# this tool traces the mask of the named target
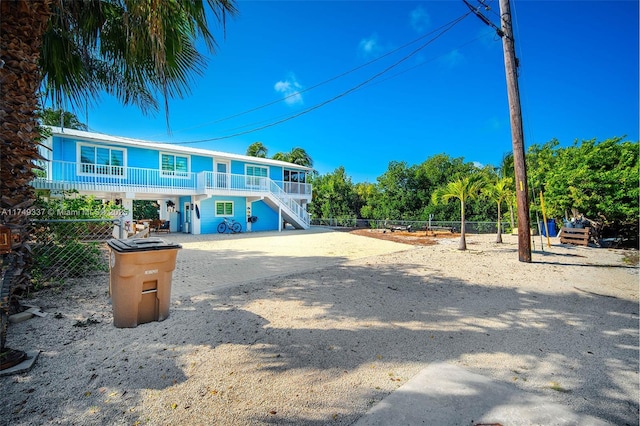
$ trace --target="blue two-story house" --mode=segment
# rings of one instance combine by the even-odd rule
[[[218,224],[225,218],[231,218],[242,223],[243,232],[281,230],[284,222],[302,230],[309,227],[309,216],[306,206],[311,201],[312,189],[306,182],[310,168],[281,161],[162,143],[151,142],[50,126],[52,134],[43,144],[44,170],[33,182],[34,188],[50,190],[52,195],[73,189],[103,200],[119,201],[128,213],[127,220],[132,220],[133,200],[155,200],[159,206],[160,218],[170,221],[171,230],[199,234],[216,233]]]

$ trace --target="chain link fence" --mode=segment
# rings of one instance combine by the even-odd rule
[[[120,222],[118,219],[79,219],[77,220],[33,220],[32,239],[31,244],[34,262],[32,273],[35,285],[58,281],[63,281],[67,278],[85,277],[92,274],[108,272],[108,249],[105,242],[113,238],[114,230]]]
[[[460,221],[423,221],[401,220],[379,220],[357,219],[353,217],[338,217],[336,218],[316,218],[311,221],[312,225],[376,229],[409,229],[413,231],[426,230],[443,230],[460,233]],[[497,226],[496,222],[489,222],[465,221],[465,233],[480,234],[497,233]],[[501,228],[503,233],[510,231],[511,225],[507,222],[501,222]]]
[[[49,282],[60,281],[70,278],[85,277],[92,274],[108,272],[108,249],[106,243],[110,238],[123,236],[118,234],[122,224],[120,219],[77,219],[75,220],[34,220],[31,243],[34,261],[32,275],[36,285]],[[380,229],[406,229],[410,226],[413,231],[428,230],[443,230],[460,233],[460,221],[419,221],[397,220],[367,220],[350,217],[341,218],[321,218],[312,220],[312,225]],[[493,233],[497,231],[495,222],[466,222],[466,233]],[[503,232],[509,228],[509,223],[502,223]]]

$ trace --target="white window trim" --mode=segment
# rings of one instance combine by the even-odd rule
[[[235,203],[234,201],[226,200],[216,200],[214,203],[214,211],[215,217],[233,217],[235,213]],[[220,215],[217,212],[217,206],[220,202],[225,204],[230,203],[232,207],[232,213],[229,215],[224,214]]]
[[[307,176],[305,171],[293,169],[285,168],[283,170],[283,180],[284,182],[295,183],[300,183],[302,184],[306,183]],[[286,180],[285,177],[286,173],[284,172],[289,172],[289,177],[290,179],[292,173],[296,173],[299,175],[301,174],[305,176],[305,182],[296,181]]]
[[[169,152],[159,152],[159,165],[160,177],[173,178],[182,179],[186,179],[190,178],[191,168],[191,156],[188,154],[180,154]],[[172,172],[167,172],[162,169],[162,159],[163,155],[168,155],[174,157],[174,167],[175,165],[175,157],[185,157],[187,160],[187,172],[176,172],[175,170]],[[186,173],[186,175],[176,174],[177,173]]]
[[[226,165],[226,174],[229,175],[231,170],[231,166],[230,161],[226,160],[214,160],[214,171],[217,173],[222,173],[217,171],[217,166],[218,164],[222,164]]]
[[[260,168],[265,169],[267,170],[266,176],[263,176],[268,180],[269,180],[270,170],[271,169],[267,166],[256,164],[245,164],[244,169],[245,173],[245,182],[248,188],[257,188],[261,187],[252,183],[252,179],[256,177],[255,175],[248,175],[248,167]],[[262,176],[258,176],[258,178],[262,178],[264,177]]]
[[[258,164],[245,164],[244,168],[245,170],[245,175],[248,175],[247,171],[248,167],[260,168],[268,170],[267,171],[267,176],[265,177],[269,178],[270,173],[270,169],[269,166],[262,165]]]
[[[44,178],[52,181],[53,147],[53,136],[48,136],[38,147],[38,151],[40,155],[45,159],[43,160],[36,160],[35,163],[44,169]]]
[[[84,143],[78,142],[76,145],[76,165],[77,163],[76,174],[79,176],[105,177],[123,179],[127,179],[127,149],[122,147],[115,147],[107,145]],[[122,167],[123,172],[122,175],[111,174],[91,173],[83,172],[82,169],[83,164],[89,164],[87,163],[82,163],[81,158],[81,150],[83,146],[94,148],[101,148],[105,149],[123,151],[123,166],[109,166],[112,167]],[[93,163],[94,167],[98,164]]]

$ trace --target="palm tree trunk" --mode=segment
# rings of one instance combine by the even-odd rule
[[[9,276],[13,279],[1,279],[0,285],[9,286],[9,291],[0,291],[3,297],[0,301],[0,311],[7,314],[12,296],[17,289],[26,289],[30,283],[29,270],[31,259],[28,243],[30,233],[29,216],[22,213],[32,206],[35,199],[34,190],[29,184],[34,177],[33,162],[41,158],[38,152],[39,129],[38,122],[38,95],[41,80],[38,63],[41,47],[42,36],[50,16],[50,6],[53,0],[31,1],[22,1],[0,0],[0,16],[2,16],[2,36],[0,40],[0,57],[4,62],[0,73],[0,223],[10,227],[13,237],[12,255],[12,261],[2,263],[11,265],[1,272],[3,277]],[[6,328],[3,327],[2,334],[6,337]]]
[[[510,201],[509,203],[510,219],[512,229],[515,228],[515,221],[513,205]]]
[[[498,204],[497,208],[498,212],[497,229],[496,243],[503,243],[502,239],[501,222],[501,207],[500,203],[496,203]]]
[[[466,239],[465,234],[466,236],[465,227],[465,205],[464,201],[461,201],[461,235],[458,249],[461,250],[465,250],[467,249],[466,244]]]

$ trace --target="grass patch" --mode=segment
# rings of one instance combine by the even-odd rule
[[[639,252],[634,250],[634,251],[629,252],[624,255],[622,260],[625,264],[633,266],[637,266],[640,262],[640,256]]]
[[[552,382],[549,384],[549,388],[555,391],[563,393],[567,393],[571,392],[570,390],[563,387],[558,383],[556,382]]]

